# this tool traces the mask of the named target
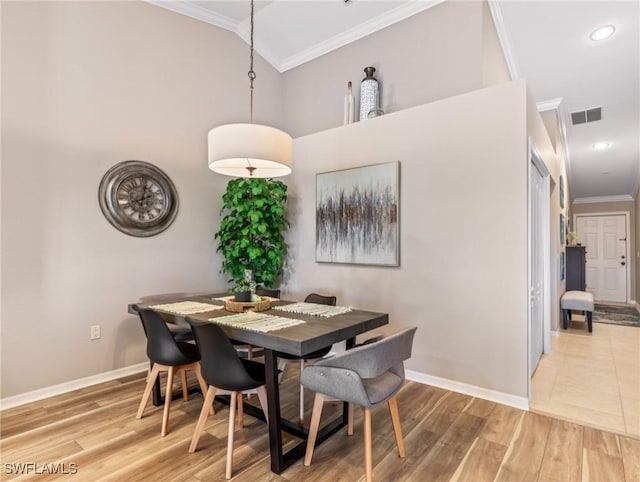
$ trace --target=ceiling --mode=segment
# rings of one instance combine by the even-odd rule
[[[572,200],[579,202],[632,199],[637,188],[640,166],[640,4],[635,1],[501,1],[489,0],[490,6],[513,78],[525,78],[541,111],[555,109],[565,141],[565,155],[568,160],[568,178]],[[283,72],[433,6],[443,0],[352,0],[346,4],[343,0],[255,0],[255,49],[279,71]],[[235,32],[245,40],[249,38],[249,1],[147,0],[154,4]],[[602,106],[602,120],[572,126],[570,113]],[[616,31],[611,38],[596,43],[588,38],[591,32],[605,24],[615,25]],[[592,146],[599,142],[609,143],[608,149],[597,150]]]

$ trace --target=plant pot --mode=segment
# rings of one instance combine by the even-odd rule
[[[239,292],[235,293],[235,301],[242,302],[250,302],[252,297],[251,296],[251,291],[242,291],[244,292]]]

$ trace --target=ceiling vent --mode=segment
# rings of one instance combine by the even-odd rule
[[[579,111],[571,113],[572,123],[574,125],[582,124],[591,122],[600,121],[602,118],[602,107],[597,107],[583,111]]]

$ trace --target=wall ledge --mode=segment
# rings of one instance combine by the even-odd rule
[[[82,388],[146,371],[149,369],[149,362],[143,362],[138,364],[67,382],[13,396],[0,399],[0,411],[66,393]]]
[[[515,396],[510,394],[489,389],[456,381],[429,375],[419,372],[411,370],[406,370],[406,379],[420,383],[434,386],[456,392],[502,404],[529,411],[529,402],[527,398]]]

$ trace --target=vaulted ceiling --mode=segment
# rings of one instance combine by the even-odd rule
[[[571,198],[578,201],[632,199],[636,192],[640,168],[640,9],[638,1],[490,1],[489,5],[514,78],[525,78],[540,109],[556,109],[560,127],[564,134]],[[255,49],[279,71],[283,72],[437,4],[443,0],[386,1],[382,0],[268,0],[255,2]],[[245,40],[249,38],[249,1],[149,0],[152,3],[235,32]],[[570,113],[602,107],[602,120],[573,125]],[[592,41],[589,36],[597,27],[613,24],[615,32],[608,40]],[[596,149],[599,143],[607,144],[604,149]]]

